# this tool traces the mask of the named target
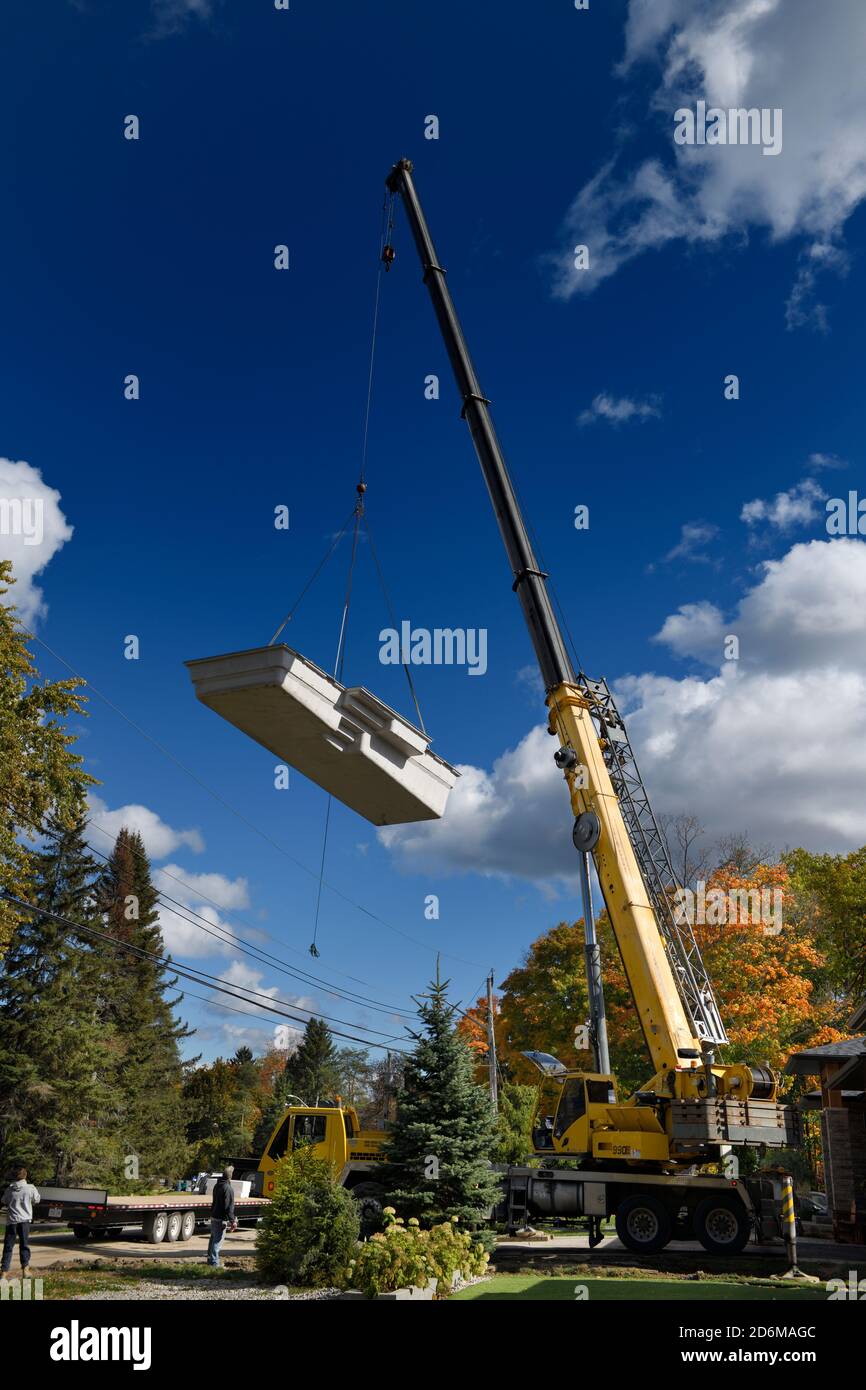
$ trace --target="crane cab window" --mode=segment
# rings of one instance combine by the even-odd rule
[[[587,1102],[591,1104],[603,1104],[608,1105],[616,1103],[614,1088],[610,1081],[586,1081]]]
[[[327,1116],[322,1115],[296,1115],[295,1121],[292,1146],[294,1150],[303,1145],[314,1145],[325,1141]]]
[[[556,1114],[554,1133],[555,1138],[561,1138],[567,1129],[586,1113],[585,1084],[582,1078],[573,1078],[564,1082],[560,1099]]]
[[[275,1160],[282,1158],[286,1153],[288,1146],[288,1141],[289,1129],[291,1122],[291,1116],[287,1116],[282,1123],[271,1142],[268,1151],[269,1156]]]

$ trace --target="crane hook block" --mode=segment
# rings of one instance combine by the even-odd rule
[[[381,259],[385,264],[386,271],[390,269],[396,258],[396,251],[392,245],[388,244],[382,249]]]

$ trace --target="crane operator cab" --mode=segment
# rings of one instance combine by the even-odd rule
[[[535,1153],[551,1155],[555,1153],[581,1155],[593,1153],[592,1130],[610,1130],[611,1124],[608,1107],[616,1104],[614,1080],[611,1076],[569,1071],[563,1063],[549,1054],[537,1052],[523,1052],[523,1056],[542,1073],[543,1078],[532,1122],[533,1149]]]

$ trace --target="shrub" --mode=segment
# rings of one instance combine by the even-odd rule
[[[277,1163],[275,1171],[273,1196],[260,1228],[256,1245],[256,1261],[259,1274],[264,1281],[317,1287],[336,1286],[354,1250],[359,1234],[359,1218],[356,1205],[349,1192],[339,1185],[330,1164],[314,1156],[310,1148],[300,1148]]]
[[[344,1275],[344,1286],[359,1289],[369,1297],[409,1286],[425,1287],[431,1279],[437,1278],[439,1293],[450,1291],[455,1272],[466,1279],[484,1274],[490,1257],[468,1232],[459,1232],[456,1218],[423,1231],[414,1217],[405,1225],[392,1208],[385,1208],[385,1229],[360,1246]]]

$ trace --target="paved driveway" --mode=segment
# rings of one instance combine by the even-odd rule
[[[32,1267],[34,1271],[44,1269],[56,1263],[67,1263],[77,1260],[87,1261],[116,1258],[156,1261],[187,1261],[198,1264],[205,1261],[208,1242],[208,1236],[200,1233],[183,1242],[164,1242],[154,1245],[144,1240],[140,1231],[132,1228],[118,1239],[78,1241],[71,1233],[63,1235],[49,1229],[36,1227],[31,1234]],[[255,1246],[255,1229],[242,1228],[224,1238],[221,1254],[223,1261],[239,1256],[253,1256]],[[11,1274],[18,1274],[16,1253]]]

